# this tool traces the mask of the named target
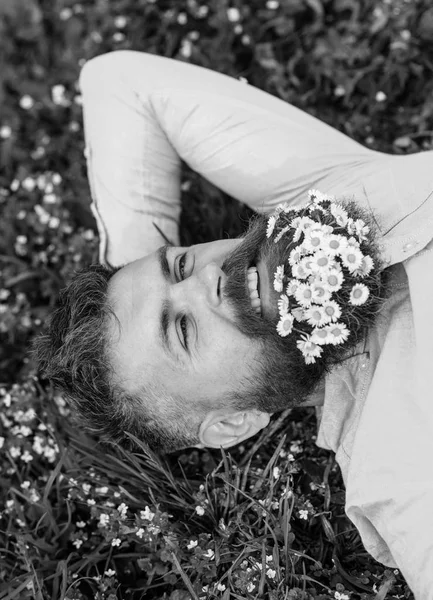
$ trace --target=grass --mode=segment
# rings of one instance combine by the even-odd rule
[[[334,456],[315,447],[316,418],[312,410],[285,411],[261,436],[230,452],[185,451],[161,460],[143,447],[135,456],[105,448],[76,428],[62,397],[37,377],[27,350],[33,337],[40,331],[60,289],[77,268],[97,259],[97,232],[89,210],[80,97],[76,81],[84,60],[119,47],[143,50],[198,64],[241,78],[314,114],[369,147],[385,152],[406,153],[431,148],[433,117],[433,17],[427,0],[282,0],[278,3],[264,0],[212,0],[202,7],[193,0],[86,0],[79,4],[64,0],[3,0],[0,7],[0,335],[0,600],[157,599],[185,600],[198,598],[295,600],[412,598],[402,576],[373,561],[362,547],[358,534],[344,514],[344,488]],[[184,165],[182,235],[185,244],[238,235],[251,212],[203,180]]]

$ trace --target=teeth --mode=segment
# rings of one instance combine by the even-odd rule
[[[251,305],[257,314],[261,314],[261,302],[258,290],[258,275],[257,268],[253,266],[247,269],[247,283],[250,297]]]

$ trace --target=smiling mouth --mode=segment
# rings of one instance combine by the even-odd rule
[[[254,311],[259,315],[261,314],[262,308],[260,296],[259,292],[260,288],[260,284],[258,271],[256,266],[252,266],[247,269],[247,283],[248,289],[251,305]]]

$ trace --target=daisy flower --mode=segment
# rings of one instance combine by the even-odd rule
[[[365,255],[363,258],[360,268],[355,271],[354,270],[354,275],[357,275],[363,277],[367,276],[371,271],[373,269],[374,263],[373,259],[369,255]]]
[[[354,220],[353,219],[349,217],[346,224],[346,228],[349,234],[352,235],[356,233],[356,229],[355,227]]]
[[[283,315],[278,323],[276,328],[278,333],[281,337],[285,337],[290,334],[293,328],[293,324],[294,318],[291,314],[287,314]]]
[[[335,234],[331,234],[331,235],[324,237],[322,241],[322,249],[327,253],[333,256],[339,255],[343,249],[347,247],[347,238],[341,235]]]
[[[361,241],[367,240],[368,233],[370,232],[370,228],[365,223],[362,219],[356,219],[358,220],[354,221],[355,232],[358,237]]]
[[[290,253],[288,261],[289,263],[292,267],[300,261],[302,256],[301,247],[302,246],[297,246],[297,247],[293,249]]]
[[[369,296],[369,290],[367,286],[363,284],[355,284],[352,288],[349,300],[351,304],[356,306],[361,305],[365,303]]]
[[[286,294],[289,296],[294,296],[300,284],[297,280],[293,279],[291,279],[288,284],[286,288]]]
[[[292,310],[291,313],[295,320],[300,321],[300,322],[305,321],[305,313],[303,308],[302,308],[299,307]]]
[[[345,209],[341,206],[335,203],[331,203],[330,207],[330,211],[331,213],[334,217],[338,225],[345,227],[349,218],[347,213]]]
[[[306,320],[310,325],[314,327],[318,327],[324,325],[327,321],[326,315],[322,306],[315,305],[310,307],[305,310],[305,316]]]
[[[282,292],[283,290],[284,267],[283,265],[282,265],[278,266],[274,276],[274,281],[273,286],[276,292]]]
[[[320,346],[311,341],[310,337],[306,337],[308,338],[297,341],[297,347],[302,353],[305,358],[306,364],[311,364],[316,362],[316,358],[321,356],[323,350]]]
[[[340,323],[334,323],[336,324],[328,325],[326,328],[329,334],[329,343],[336,345],[340,344],[345,342],[349,336],[350,333],[348,329],[344,324]]]
[[[312,256],[307,256],[303,258],[302,258],[299,264],[307,275],[308,276],[313,275],[314,271],[314,267],[313,258]]]
[[[352,273],[361,267],[364,256],[359,249],[355,248],[347,247],[341,254],[341,259],[345,267]]]
[[[286,294],[282,294],[278,300],[277,303],[278,309],[280,316],[283,316],[288,313],[289,305],[289,299]]]
[[[315,328],[312,332],[311,337],[311,341],[316,344],[319,345],[325,345],[329,343],[329,333],[327,329],[328,328]]]
[[[311,284],[312,296],[312,300],[318,304],[322,304],[330,300],[331,293],[327,285],[319,281],[316,281]]]
[[[359,249],[360,247],[360,245],[358,241],[355,237],[351,236],[351,237],[347,239],[347,246],[352,248],[356,248]]]
[[[339,304],[332,300],[330,300],[324,304],[323,309],[325,317],[327,323],[336,321],[340,318],[341,314],[341,308]]]
[[[278,243],[285,234],[290,230],[290,226],[286,226],[278,233],[274,240],[274,243]]]
[[[269,217],[267,225],[267,229],[266,234],[267,238],[270,238],[274,230],[278,217],[278,216],[274,214]]]
[[[297,279],[305,279],[307,278],[309,274],[301,263],[296,263],[292,268],[292,275]]]
[[[295,297],[297,301],[300,305],[304,307],[308,307],[311,305],[312,299],[313,294],[310,285],[304,283],[300,283],[297,288],[295,292]]]
[[[324,235],[320,230],[316,229],[310,229],[306,235],[305,239],[303,244],[308,251],[315,251],[321,248],[322,242]]]
[[[325,194],[324,194],[318,190],[314,189],[310,189],[309,191],[308,189],[308,196],[310,201],[313,202],[320,204],[324,201],[330,201],[334,198]]]
[[[294,242],[300,239],[301,234],[305,232],[316,223],[312,219],[306,216],[301,217],[299,216],[291,221],[290,226],[296,230],[294,236]]]
[[[325,272],[331,270],[335,267],[335,263],[332,256],[328,255],[325,251],[319,250],[313,255],[312,260],[312,267],[314,271],[320,271],[320,273]]]
[[[325,284],[331,293],[339,290],[342,286],[344,280],[344,276],[340,268],[335,268],[328,271],[324,271],[320,273],[320,279],[323,284]]]

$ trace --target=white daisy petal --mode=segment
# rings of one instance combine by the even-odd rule
[[[277,303],[278,308],[280,316],[283,316],[288,313],[289,307],[289,299],[287,295],[283,294],[282,294],[278,300]]]
[[[284,315],[283,315],[278,323],[276,328],[278,333],[281,337],[285,337],[290,334],[293,328],[293,323],[294,319],[292,315],[290,314],[286,314]]]
[[[367,286],[363,284],[355,284],[352,288],[350,295],[349,301],[351,304],[356,306],[364,304],[367,300],[369,296],[369,290]]]

